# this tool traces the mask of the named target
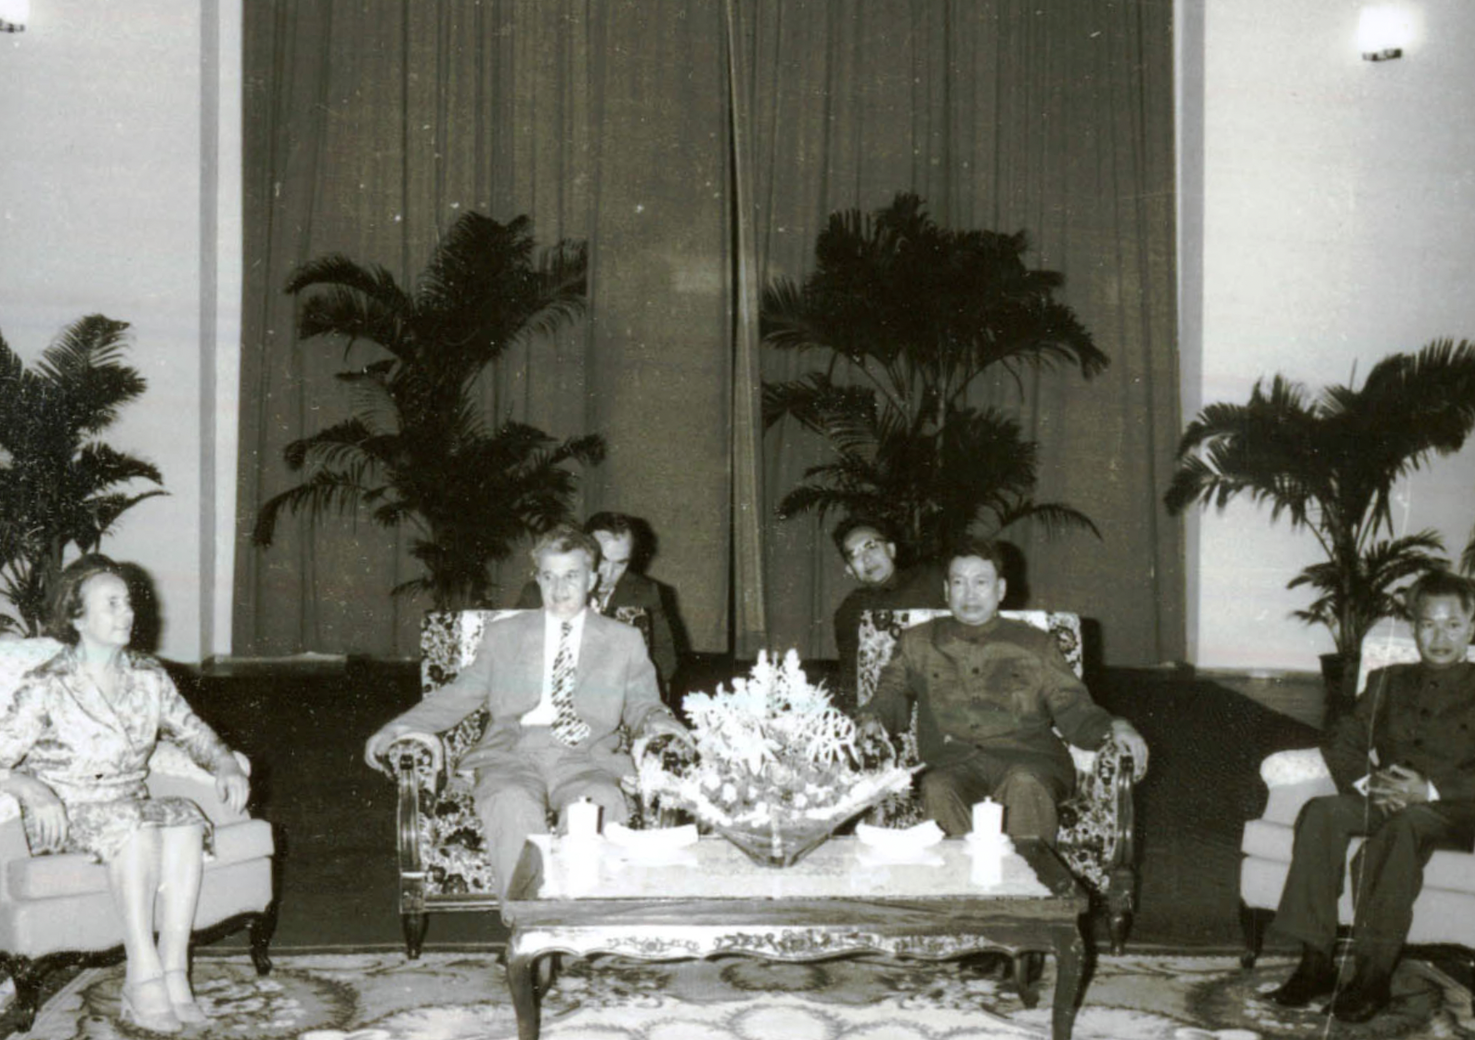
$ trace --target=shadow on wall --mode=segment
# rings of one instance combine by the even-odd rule
[[[156,586],[150,574],[137,564],[129,563],[120,563],[135,615],[130,646],[133,650],[152,655],[156,655],[161,644],[162,620]]]

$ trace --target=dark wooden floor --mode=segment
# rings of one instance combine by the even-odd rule
[[[418,679],[414,665],[351,661],[340,667],[246,669],[194,678],[186,691],[197,710],[255,763],[254,795],[260,815],[274,823],[279,837],[282,893],[277,948],[399,943],[393,830],[394,800],[391,782],[362,763],[362,743],[374,729],[418,699]],[[1245,692],[1185,671],[1108,669],[1091,677],[1092,691],[1107,708],[1134,721],[1152,747],[1151,769],[1137,797],[1141,865],[1140,910],[1131,941],[1189,948],[1237,948],[1238,843],[1243,822],[1259,812],[1265,799],[1257,765],[1271,751],[1313,743],[1317,730],[1305,720],[1319,716],[1318,692],[1309,684],[1263,682]],[[432,919],[427,945],[499,943],[505,934],[494,914],[448,914]],[[681,689],[708,689],[734,672],[730,662],[711,658],[688,661]]]

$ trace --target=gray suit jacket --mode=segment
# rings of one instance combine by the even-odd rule
[[[522,730],[520,717],[538,705],[543,687],[545,611],[538,610],[516,615],[488,625],[473,661],[452,681],[395,720],[418,731],[439,732],[449,728],[478,708],[486,707],[491,717],[483,737],[455,764],[458,770],[470,770],[514,749]],[[580,717],[592,728],[585,745],[592,753],[612,754],[619,742],[617,730],[622,725],[637,733],[652,711],[666,712],[659,697],[655,671],[640,633],[634,628],[588,610],[585,616],[573,703]]]

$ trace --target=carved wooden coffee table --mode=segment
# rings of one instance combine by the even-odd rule
[[[613,853],[541,835],[527,843],[502,914],[512,928],[507,951],[508,980],[518,1019],[520,1040],[536,1040],[540,1032],[537,960],[550,954],[612,954],[656,961],[740,954],[781,961],[807,961],[860,953],[943,960],[983,951],[1054,953],[1058,962],[1052,1021],[1053,1040],[1069,1038],[1079,1001],[1085,948],[1079,920],[1089,907],[1087,895],[1049,847],[1037,841],[1018,841],[1018,855],[1005,859],[1002,883],[985,885],[975,881],[974,866],[964,841],[948,839],[931,848],[931,864],[878,864],[855,838],[834,838],[790,868],[756,866],[722,837],[705,837],[685,851],[682,861],[661,865],[623,860]],[[1032,1006],[1035,994],[1026,988],[1025,1002]]]

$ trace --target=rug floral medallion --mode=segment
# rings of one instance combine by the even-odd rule
[[[705,961],[647,962],[610,958],[567,963],[543,1003],[543,1036],[553,1040],[996,1040],[1049,1037],[1052,969],[1047,966],[1037,1007],[1025,1009],[1000,964],[987,958],[954,963],[853,959],[793,964],[732,957]],[[270,976],[258,978],[244,958],[200,956],[194,970],[197,995],[212,1022],[183,1036],[213,1038],[299,1038],[303,1040],[465,1040],[516,1037],[517,1026],[500,963],[489,953],[429,953],[414,962],[395,952],[282,956]],[[1274,957],[1245,972],[1232,957],[1154,956],[1101,957],[1094,966],[1073,1034],[1081,1040],[1273,1040],[1292,1038],[1475,1038],[1470,993],[1436,969],[1415,961],[1399,968],[1392,1008],[1363,1027],[1332,1023],[1315,1011],[1289,1012],[1266,1004],[1261,995],[1285,978],[1291,963]],[[47,1002],[29,1036],[39,1040],[83,1040],[155,1036],[117,1021],[121,967],[85,970]]]

